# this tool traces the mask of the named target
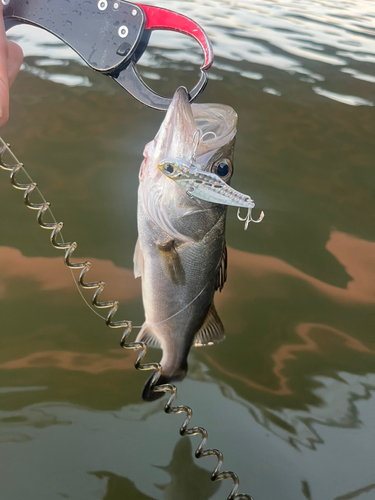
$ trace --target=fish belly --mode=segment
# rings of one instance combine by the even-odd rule
[[[212,303],[215,290],[215,279],[224,244],[225,217],[221,217],[200,242],[190,241],[179,242],[172,239],[165,231],[161,230],[149,216],[142,201],[143,197],[139,196],[138,209],[138,221],[139,243],[143,258],[142,281],[142,293],[146,319],[145,324],[158,339],[163,350],[163,357],[162,362],[163,372],[168,372],[168,376],[173,376],[173,372],[178,372],[182,366],[187,365],[186,359],[195,336],[205,319]],[[163,254],[165,248],[174,253],[171,259]]]

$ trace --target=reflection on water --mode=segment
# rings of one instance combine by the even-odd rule
[[[354,0],[339,3],[316,1],[151,1],[155,4],[180,10],[203,24],[212,38],[217,57],[202,101],[229,104],[240,113],[233,184],[252,194],[267,215],[262,224],[243,233],[232,210],[228,210],[227,241],[230,248],[228,281],[215,302],[228,334],[225,343],[192,352],[188,378],[179,385],[179,403],[189,403],[194,409],[193,425],[204,425],[210,433],[209,445],[224,452],[225,466],[239,474],[242,489],[257,498],[365,500],[374,497],[373,452],[375,401],[374,355],[375,249],[373,226],[375,62],[374,3]],[[163,415],[162,402],[145,405],[139,399],[145,376],[133,370],[134,354],[116,348],[120,336],[109,332],[82,302],[59,253],[50,248],[48,237],[35,223],[35,215],[22,206],[22,195],[11,188],[6,174],[0,172],[0,316],[0,449],[2,491],[7,500],[50,498],[169,498],[182,483],[184,492],[212,499],[225,498],[228,485],[208,481],[211,459],[197,461],[191,457],[189,439],[179,440],[180,417]],[[94,256],[91,277],[107,281],[106,298],[116,298],[125,305],[119,315],[141,324],[143,317],[139,285],[131,272],[136,233],[136,194],[143,147],[154,136],[164,116],[140,106],[108,78],[90,71],[71,50],[40,30],[19,28],[14,31],[26,54],[24,69],[13,87],[11,121],[2,132],[51,202],[57,219],[65,221],[64,238],[78,241],[77,257]],[[155,33],[139,68],[155,90],[170,96],[178,85],[194,85],[202,55],[196,43],[173,33]],[[193,483],[184,483],[183,464],[193,471]],[[157,359],[160,351],[152,350],[148,359]]]
[[[357,490],[344,495],[340,495],[340,496],[335,498],[334,500],[351,500],[360,497],[364,498],[363,494],[369,493],[371,494],[375,488],[375,483],[373,483],[363,488],[361,488]]]
[[[77,75],[65,75],[67,74],[50,73],[37,66],[42,66],[53,64],[55,65],[56,63],[49,60],[39,60],[35,61],[35,66],[27,64],[25,61],[22,66],[22,70],[30,73],[40,78],[45,80],[49,80],[56,83],[74,87],[81,86],[87,87],[91,87],[92,85],[87,77],[81,77]]]
[[[62,290],[65,296],[70,296],[73,302],[77,300],[77,291],[69,268],[62,266],[62,257],[49,258],[45,257],[30,257],[23,255],[18,249],[7,247],[0,247],[0,299],[6,298],[11,293],[12,285],[21,279],[32,282],[37,290],[50,292]],[[101,297],[112,296],[121,301],[125,302],[140,296],[141,291],[139,281],[134,280],[133,271],[120,268],[116,266],[110,261],[101,260],[94,258],[84,259],[84,261],[89,260],[92,264],[93,269],[89,274],[92,281],[99,279],[106,281],[107,285]],[[16,293],[19,297],[20,290]]]
[[[338,101],[338,102],[354,106],[373,106],[373,103],[365,99],[350,95],[344,95],[336,93],[331,91],[325,90],[320,87],[314,87],[314,91],[319,95]]]
[[[28,407],[18,412],[0,412],[0,421],[3,432],[0,434],[1,454],[12,449],[11,458],[6,468],[11,477],[15,477],[18,465],[21,467],[34,456],[45,455],[45,482],[31,482],[31,495],[54,498],[51,494],[68,498],[82,498],[82,494],[90,496],[100,491],[100,499],[113,500],[124,494],[140,500],[151,498],[169,499],[194,497],[200,500],[208,500],[220,489],[221,483],[212,483],[210,479],[211,473],[193,460],[191,440],[187,437],[178,439],[178,434],[170,437],[163,451],[152,445],[152,437],[156,427],[166,440],[172,428],[177,431],[176,421],[164,426],[165,418],[159,408],[150,415],[147,411],[148,407],[139,405],[124,408],[117,412],[93,412],[67,405],[44,404]],[[5,479],[3,486],[11,498],[27,490],[26,480],[31,479],[29,475],[35,467],[31,463],[26,472],[25,482],[20,485]],[[82,476],[81,497],[76,494],[73,486],[62,482],[63,474],[75,469],[74,476]],[[48,439],[53,440],[63,456],[68,457],[70,450],[74,450],[74,454],[69,461],[59,465],[60,457],[55,454]],[[101,434],[101,453],[89,454],[90,448],[94,451],[89,442]],[[14,446],[21,446],[22,457],[17,460]],[[117,435],[117,445],[111,450],[111,443]],[[61,480],[56,480],[57,470],[61,467]],[[144,467],[137,469],[137,462],[141,458]],[[124,424],[133,431],[124,433]],[[56,427],[60,432],[53,432]],[[134,476],[134,469],[138,471]]]
[[[281,261],[270,257],[253,255],[229,249],[230,262],[229,273],[229,282],[220,300],[225,303],[239,300],[236,291],[240,277],[249,272],[248,282],[253,284],[254,291],[241,299],[248,303],[278,295],[285,296],[285,286],[277,286],[277,280],[285,276],[295,280],[305,282],[328,299],[353,308],[358,304],[366,305],[374,303],[374,280],[370,270],[374,269],[374,243],[367,242],[339,233],[333,233],[326,247],[344,267],[350,279],[346,288],[333,287],[303,273]],[[375,351],[356,338],[337,328],[325,324],[301,322],[294,326],[295,341],[291,343],[282,343],[274,352],[270,352],[271,370],[278,384],[261,384],[241,373],[227,369],[239,358],[226,357],[217,361],[210,356],[210,349],[200,351],[202,355],[217,372],[249,388],[279,396],[292,396],[297,381],[293,379],[295,372],[299,378],[299,369],[289,370],[288,365],[300,363],[306,354],[321,357],[342,348],[351,350],[367,356],[371,365]],[[133,370],[133,359],[131,354],[116,350],[110,351],[106,354],[57,350],[51,351],[34,352],[22,358],[9,360],[0,365],[0,370],[9,370],[51,368],[98,374],[108,371]],[[2,283],[3,297],[7,296],[6,285],[11,289],[11,280],[33,278],[41,283],[41,290],[61,290],[76,293],[71,281],[71,277],[64,267],[56,264],[55,259],[25,257],[13,248],[1,247],[0,252],[5,258],[1,261],[7,264],[2,271]],[[131,286],[134,282],[129,271],[115,267],[111,262],[95,260],[97,275],[105,276],[111,286],[111,281],[123,287],[126,282],[128,292],[132,290]],[[296,433],[295,437],[288,436],[286,440],[313,444],[316,438],[299,436],[297,423],[306,421],[298,414],[290,418],[282,414],[277,417]],[[322,417],[309,417],[313,421],[342,425],[335,404],[336,420]],[[328,399],[322,392],[314,389],[312,392],[319,403]],[[349,397],[342,398],[338,382],[333,392],[338,395],[338,399],[349,403]],[[324,378],[313,376],[314,385],[324,385]],[[112,291],[124,301],[134,296],[122,296],[115,286]],[[344,385],[350,395],[357,394],[350,384],[346,381]],[[267,421],[272,412],[270,408],[263,416]],[[360,383],[373,387],[373,382],[368,381]],[[321,409],[316,403],[311,408]],[[361,256],[360,261],[355,260],[355,256]],[[341,380],[344,375],[337,373]],[[328,383],[330,391],[333,383]],[[123,277],[120,284],[118,276]],[[137,289],[135,297],[140,295]],[[364,314],[362,308],[358,314]],[[332,407],[327,403],[328,411]],[[321,366],[325,364],[322,359]]]
[[[361,427],[362,422],[358,405],[358,400],[367,400],[373,397],[372,393],[375,389],[375,375],[369,375],[362,377],[343,372],[337,372],[335,379],[322,376],[313,377],[314,386],[313,393],[317,402],[305,409],[284,408],[280,410],[251,404],[238,396],[228,385],[222,383],[221,388],[225,396],[243,404],[258,423],[274,434],[278,436],[297,449],[304,447],[314,449],[319,445],[324,445],[324,441],[319,430],[319,426],[333,426],[339,428],[347,428],[356,429]],[[208,376],[206,380],[212,380]]]
[[[66,494],[68,498],[79,498],[101,491],[99,499],[126,493],[160,499],[176,498],[175,491],[190,498],[191,493],[197,491],[197,498],[224,498],[228,485],[208,482],[210,459],[203,459],[197,463],[192,457],[191,450],[194,438],[178,438],[181,416],[165,416],[159,403],[150,405],[140,404],[128,406],[116,411],[96,411],[71,405],[45,403],[24,408],[18,411],[1,411],[1,440],[0,453],[3,465],[2,487],[9,492],[9,498],[18,498],[28,491],[32,498]],[[237,397],[231,387],[211,381],[185,381],[184,397],[193,401],[197,413],[205,412],[205,417],[210,423],[210,433],[221,448],[225,447],[227,464],[234,463],[242,448],[247,459],[238,463],[239,474],[255,486],[255,493],[263,492],[269,495],[274,491],[272,482],[265,480],[271,473],[280,490],[281,498],[299,498],[302,482],[304,491],[311,491],[311,497],[343,498],[372,484],[372,447],[368,440],[368,428],[371,424],[375,398],[370,398],[369,388],[374,388],[374,377],[362,379],[340,372],[340,380],[320,379],[317,392],[322,400],[321,408],[309,408],[304,412],[275,412],[261,413],[261,409]],[[358,460],[352,452],[354,444],[360,444],[363,461],[354,482],[346,472],[352,470]],[[338,481],[324,482],[326,468]],[[19,469],[24,471],[24,480],[20,482],[16,480]],[[40,467],[43,471],[44,481],[35,481],[39,474]],[[32,457],[43,457],[42,461],[35,461]],[[264,480],[257,484],[258,474]],[[312,466],[314,474],[307,473]],[[280,425],[283,418],[286,424]]]
[[[142,493],[137,489],[132,481],[125,477],[119,476],[111,472],[103,471],[99,471],[91,474],[93,475],[104,483],[106,482],[106,487],[101,488],[102,500],[118,500],[121,496],[125,497],[129,497],[135,500],[151,500],[151,497]]]
[[[294,394],[289,385],[289,379],[284,373],[287,363],[293,360],[298,360],[298,354],[306,352],[321,355],[325,353],[318,343],[312,340],[314,333],[319,333],[319,339],[328,334],[339,337],[345,347],[362,353],[375,354],[375,350],[371,350],[355,339],[344,333],[331,327],[325,325],[313,324],[300,324],[296,329],[296,334],[303,343],[282,345],[271,357],[274,364],[272,369],[273,373],[277,379],[279,387],[274,389],[266,385],[262,385],[248,379],[244,376],[239,375],[226,370],[223,366],[213,360],[208,354],[204,354],[205,358],[220,372],[236,380],[240,381],[249,387],[279,396],[288,396]]]
[[[39,368],[50,368],[74,371],[79,371],[91,374],[99,374],[106,371],[130,370],[134,369],[134,362],[130,354],[127,355],[118,350],[114,350],[111,357],[107,355],[62,351],[45,351],[33,353],[23,358],[6,362],[0,365],[0,370],[11,370]]]
[[[157,485],[163,493],[165,500],[173,500],[177,498],[183,500],[193,498],[197,500],[207,500],[212,497],[215,492],[220,488],[220,483],[216,482],[212,484],[210,481],[211,477],[211,473],[203,468],[197,466],[195,461],[193,461],[191,440],[185,438],[178,441],[173,453],[172,459],[168,466],[159,466],[159,468],[167,472],[170,476],[170,483],[162,485]]]

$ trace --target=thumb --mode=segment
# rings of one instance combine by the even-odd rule
[[[23,54],[22,50],[20,46],[14,42],[9,41],[7,42],[8,48],[8,59],[7,57],[8,75],[9,87],[12,85],[18,73],[23,60]]]

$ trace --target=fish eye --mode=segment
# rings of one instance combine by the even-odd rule
[[[212,173],[214,173],[224,180],[228,180],[232,174],[233,170],[231,161],[228,159],[223,159],[216,162],[211,169]]]

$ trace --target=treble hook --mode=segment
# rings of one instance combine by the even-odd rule
[[[240,212],[241,208],[238,208],[237,214],[237,218],[241,221],[246,223],[245,224],[244,230],[247,230],[248,226],[250,222],[256,223],[260,223],[263,220],[264,216],[264,212],[262,211],[258,219],[256,220],[252,219],[251,213],[252,209],[252,208],[249,207],[248,209],[247,216],[243,218],[240,216]]]
[[[217,137],[216,133],[212,131],[209,131],[205,132],[202,136],[202,132],[201,129],[197,129],[194,133],[193,136],[193,144],[192,153],[190,157],[190,165],[192,165],[196,163],[196,155],[198,147],[201,141],[203,141],[205,136],[210,135],[210,134],[214,136],[214,140]]]
[[[198,129],[194,132],[193,137],[193,144],[192,153],[190,159],[190,164],[194,164],[196,161],[196,154],[201,138],[200,139],[201,134],[201,130],[199,129]]]

